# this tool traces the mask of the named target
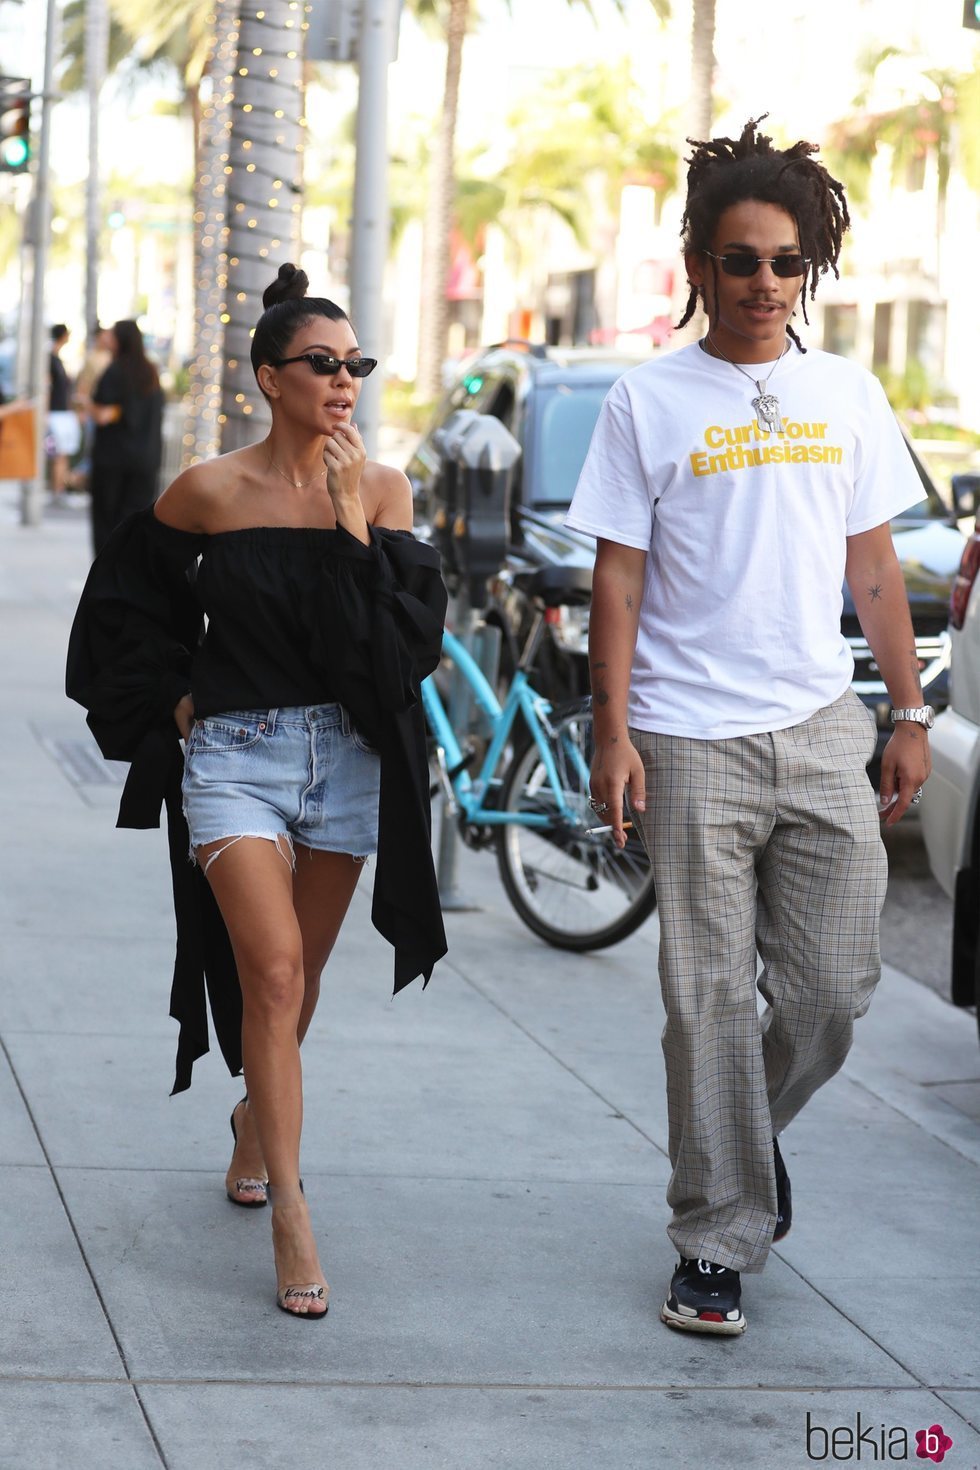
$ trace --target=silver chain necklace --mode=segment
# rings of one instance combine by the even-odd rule
[[[700,346],[707,353],[706,341],[716,353],[755,385],[759,395],[751,401],[756,413],[757,425],[764,431],[782,434],[784,430],[778,397],[768,392],[768,384],[779,363],[789,350],[791,345],[788,341],[776,362],[772,366],[765,380],[756,379],[742,367],[726,355],[711,338],[707,333],[706,338],[701,340]]]
[[[269,459],[269,466],[274,469],[296,489],[305,488],[316,481],[325,471],[322,469],[310,479],[304,482],[296,482],[272,460],[270,454]]]

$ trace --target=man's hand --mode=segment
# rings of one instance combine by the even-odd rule
[[[595,813],[595,826],[612,825],[614,844],[621,849],[625,847],[627,838],[623,827],[625,798],[628,789],[630,807],[637,812],[645,811],[645,774],[642,760],[626,734],[598,738],[592,764],[590,786],[593,802],[602,809]]]
[[[182,697],[174,709],[174,718],[182,739],[187,740],[190,733],[194,718],[194,708],[192,696],[189,694]]]
[[[897,797],[884,820],[884,826],[894,826],[905,814],[915,793],[923,786],[931,771],[932,764],[927,731],[922,726],[909,722],[899,722],[885,748],[882,758],[879,788],[880,803],[883,810]]]

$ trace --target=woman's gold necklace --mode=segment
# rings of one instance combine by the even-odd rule
[[[274,469],[296,489],[305,488],[311,484],[323,474],[325,473],[325,467],[318,471],[316,475],[304,482],[297,482],[276,464],[269,455],[269,466]]]

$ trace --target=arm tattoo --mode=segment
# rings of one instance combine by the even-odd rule
[[[633,607],[633,599],[631,594],[627,593],[625,600],[625,606],[628,611],[632,611]]]
[[[867,589],[872,601],[880,600],[881,596],[881,583]]]
[[[604,707],[609,702],[609,695],[604,689],[596,689],[593,696],[595,701],[600,707]]]

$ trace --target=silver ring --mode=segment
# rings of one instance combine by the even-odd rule
[[[921,800],[923,793],[923,788],[919,787],[910,799],[910,805],[918,804]]]
[[[595,814],[600,815],[608,810],[608,803],[595,800],[597,799],[590,799],[589,805]]]

